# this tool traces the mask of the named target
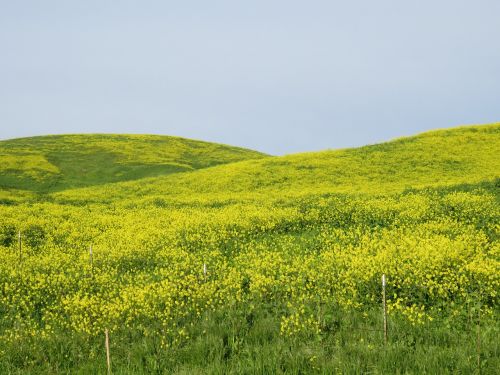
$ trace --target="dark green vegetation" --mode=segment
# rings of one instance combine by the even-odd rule
[[[499,240],[500,198],[500,123],[431,132],[378,145],[353,149],[273,157],[241,151],[249,157],[210,167],[204,153],[190,159],[175,147],[169,162],[192,166],[174,174],[153,176],[143,169],[145,178],[113,183],[125,175],[96,177],[102,165],[87,164],[92,178],[79,183],[77,174],[58,164],[57,171],[38,158],[17,166],[16,173],[37,176],[0,193],[0,374],[106,373],[104,330],[111,331],[111,357],[113,373],[242,374],[336,374],[422,374],[497,374],[500,367],[500,300],[500,244]],[[118,165],[151,164],[160,152],[149,145],[127,149],[123,143],[108,142],[107,150],[121,156]],[[388,342],[385,346],[382,331],[381,274],[387,274]],[[12,178],[12,167],[0,169],[1,177]],[[0,155],[0,160],[11,166],[17,159]],[[63,148],[53,142],[44,155]],[[56,175],[64,181],[49,188],[48,181],[57,181]],[[22,252],[18,247],[18,232],[22,233]]]
[[[0,188],[12,188],[39,192],[56,191],[77,187],[99,185],[105,183],[140,179],[146,177],[158,176],[187,171],[249,159],[261,158],[266,155],[251,150],[175,137],[147,135],[92,135],[61,135],[14,139],[0,142]]]

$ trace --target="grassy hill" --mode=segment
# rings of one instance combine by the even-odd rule
[[[72,200],[131,200],[138,197],[164,197],[169,199],[196,200],[233,199],[237,193],[237,199],[254,199],[260,193],[266,196],[273,195],[277,197],[327,193],[364,194],[398,193],[404,190],[477,183],[494,180],[500,176],[500,159],[497,154],[500,149],[500,124],[460,127],[444,130],[431,131],[411,137],[401,138],[385,143],[350,149],[296,154],[282,157],[264,158],[222,165],[186,174],[153,178],[87,189],[79,189],[56,194],[56,198]]]
[[[104,334],[110,332],[112,373],[222,374],[279,373],[301,374],[366,373],[388,374],[497,373],[500,366],[500,307],[499,174],[500,124],[440,130],[360,148],[269,157],[251,151],[169,137],[131,136],[80,136],[46,137],[1,142],[1,185],[18,188],[0,191],[0,374],[34,373],[106,373]],[[386,275],[388,336],[385,343],[382,327],[381,276]]]
[[[0,188],[19,189],[31,191],[54,191],[77,187],[97,185],[105,183],[140,179],[146,177],[165,175],[208,167],[221,164],[255,158],[262,158],[264,154],[246,149],[176,137],[148,135],[123,135],[89,134],[87,135],[59,135],[13,139],[0,142]]]

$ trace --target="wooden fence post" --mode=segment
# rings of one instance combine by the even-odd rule
[[[107,367],[107,371],[108,375],[111,375],[111,370],[110,355],[109,336],[109,334],[108,329],[105,329],[105,345],[106,351]]]
[[[384,273],[382,276],[382,294],[383,314],[383,321],[384,341],[384,345],[387,345],[387,339],[388,335],[387,328],[387,319],[386,298],[386,277]]]
[[[481,303],[479,303],[478,311],[477,324],[477,337],[476,341],[477,357],[477,361],[478,373],[481,374]]]
[[[92,277],[93,275],[93,252],[92,245],[90,245],[89,250],[89,257],[90,271]]]
[[[19,260],[21,263],[22,259],[22,243],[21,230],[19,230],[18,235],[19,252]]]

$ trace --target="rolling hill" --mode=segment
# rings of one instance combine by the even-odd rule
[[[499,178],[500,123],[435,131],[365,147],[273,157],[242,149],[169,137],[107,135],[42,137],[0,142],[0,183],[13,188],[0,190],[0,373],[105,373],[104,337],[110,332],[113,373],[219,374],[224,373],[497,373],[500,305]],[[381,275],[387,282],[388,340],[382,338]]]
[[[263,158],[226,164],[178,175],[164,176],[85,189],[68,190],[55,195],[57,199],[73,201],[130,200],[136,198],[161,197],[165,199],[196,200],[232,199],[237,195],[241,200],[245,195],[254,200],[259,193],[266,196],[273,195],[277,197],[327,193],[363,194],[374,194],[397,193],[405,190],[478,183],[484,181],[492,181],[500,176],[500,159],[497,154],[500,149],[500,123],[487,125],[459,127],[451,129],[432,131],[411,137],[400,138],[389,142],[357,148],[329,151],[295,154],[281,157]]]
[[[255,158],[263,158],[264,154],[246,149],[170,136],[136,135],[86,134],[88,135],[59,135],[24,138],[0,141],[0,188],[9,189],[18,189],[37,192],[56,191],[77,187],[98,185],[106,183],[140,179],[146,177],[165,175],[199,169],[221,164]]]

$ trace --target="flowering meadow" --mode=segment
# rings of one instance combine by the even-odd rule
[[[499,124],[434,133],[358,149],[278,157],[265,157],[192,171],[93,186],[39,191],[3,189],[0,207],[0,373],[106,373],[104,331],[110,333],[112,373],[494,373],[500,366],[499,322],[500,252],[499,160],[494,151],[500,149]],[[387,278],[386,295],[388,338],[384,342],[381,275]]]

